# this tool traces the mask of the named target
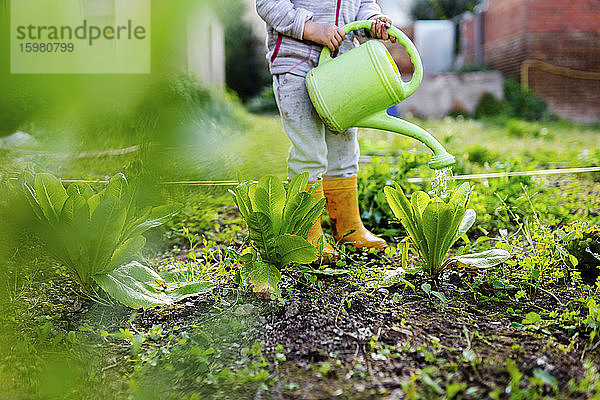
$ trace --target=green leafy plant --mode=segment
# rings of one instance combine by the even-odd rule
[[[311,263],[317,259],[317,249],[307,241],[308,232],[314,223],[321,215],[325,206],[325,199],[316,200],[312,198],[316,187],[314,186],[307,191],[308,173],[295,176],[290,182],[287,191],[281,181],[274,176],[268,175],[261,178],[258,183],[242,184],[231,192],[238,208],[248,226],[251,244],[242,258],[245,262],[246,272],[255,292],[264,295],[270,292],[276,292],[281,275],[279,268],[291,262],[302,264]]]
[[[33,174],[26,172],[20,176],[20,185],[22,192],[34,215],[35,221],[33,228],[51,254],[72,272],[77,282],[88,292],[93,292],[96,284],[116,300],[129,307],[136,308],[167,304],[178,298],[181,293],[176,289],[168,293],[161,290],[161,286],[151,282],[159,282],[165,287],[162,277],[153,270],[132,260],[145,244],[146,240],[141,234],[164,223],[181,208],[178,204],[149,207],[139,210],[135,205],[137,189],[130,185],[123,174],[113,176],[104,189],[97,193],[87,184],[73,182],[66,190],[58,178],[48,173]]]
[[[570,264],[572,265],[580,272],[584,282],[594,283],[600,274],[600,226],[595,225],[591,225],[583,221],[579,221],[565,227],[565,231],[561,230],[556,230],[555,232],[564,246],[563,254],[566,252]]]
[[[506,260],[510,256],[506,250],[495,249],[480,253],[446,259],[446,255],[452,246],[475,222],[476,214],[473,210],[467,208],[472,188],[468,183],[464,183],[445,199],[436,196],[430,197],[427,193],[420,191],[413,193],[409,201],[399,185],[385,187],[384,191],[388,202],[394,214],[407,230],[411,244],[425,264],[430,275],[435,279],[439,278],[440,273],[453,264],[462,264],[480,267],[490,267]]]

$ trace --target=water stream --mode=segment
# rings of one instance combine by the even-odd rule
[[[435,175],[432,182],[432,190],[430,193],[443,199],[448,196],[447,189],[447,185],[448,181],[452,179],[452,166],[444,168],[435,170]]]

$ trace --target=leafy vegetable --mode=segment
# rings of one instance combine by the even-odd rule
[[[252,245],[244,257],[248,276],[255,292],[265,295],[270,292],[276,292],[281,275],[279,269],[289,263],[307,264],[317,260],[317,251],[307,240],[308,233],[313,224],[321,215],[325,206],[325,199],[315,200],[313,196],[316,186],[307,191],[308,173],[295,176],[291,181],[287,190],[279,179],[274,176],[264,176],[255,184],[243,183],[231,192],[238,208],[248,226]]]
[[[384,188],[386,198],[394,214],[400,221],[407,231],[412,245],[427,266],[429,274],[436,279],[443,270],[451,265],[458,263],[473,266],[493,266],[505,261],[510,255],[504,250],[496,249],[470,256],[463,255],[457,259],[445,260],[447,253],[458,238],[465,234],[475,221],[476,217],[475,211],[467,208],[472,188],[468,183],[464,183],[446,200],[436,197],[431,198],[427,193],[420,191],[413,193],[409,202],[399,185]]]
[[[169,303],[177,298],[175,289],[170,295],[151,283],[164,280],[151,269],[136,262],[130,263],[135,255],[142,249],[146,241],[142,234],[149,229],[161,225],[180,210],[180,205],[175,204],[137,210],[135,205],[136,187],[128,182],[123,174],[114,175],[103,190],[96,194],[88,184],[74,183],[65,190],[59,179],[50,174],[41,173],[34,175],[26,171],[20,178],[20,187],[25,198],[32,210],[37,222],[33,227],[52,255],[69,269],[86,291],[96,284],[121,303],[134,308],[149,307]]]

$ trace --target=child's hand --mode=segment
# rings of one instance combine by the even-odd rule
[[[311,20],[307,20],[304,27],[304,33],[303,38],[328,47],[333,52],[340,46],[345,37],[345,32],[334,24],[330,24],[324,25],[315,23]]]
[[[392,26],[392,20],[388,17],[384,15],[381,15],[371,18],[373,20],[370,31],[372,37],[376,39],[390,40],[392,43],[396,43],[396,37],[388,34],[387,29]]]

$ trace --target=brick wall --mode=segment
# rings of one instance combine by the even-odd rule
[[[484,63],[497,69],[514,78],[518,77],[521,63],[527,58],[527,42],[526,38],[527,18],[527,6],[528,0],[490,0],[488,10],[482,15],[484,53]]]
[[[566,76],[556,73],[543,71],[537,68],[531,68],[529,72],[528,86],[540,97],[547,101],[550,109],[558,115],[585,123],[592,123],[600,121],[600,80],[576,79],[571,76]],[[600,32],[588,32],[567,31],[560,33],[532,32],[527,35],[528,59],[541,60],[551,64],[579,71],[600,72]]]
[[[488,0],[488,8],[483,14],[484,63],[515,79],[520,80],[521,66],[525,60],[537,60],[562,67],[581,71],[600,72],[600,0]],[[551,110],[562,116],[583,122],[591,122],[600,121],[600,81],[578,79],[546,72],[532,67],[529,74],[529,87],[540,97],[547,101]],[[463,56],[467,64],[474,61],[474,20],[465,19],[461,28],[463,36]]]
[[[460,52],[463,58],[464,65],[471,65],[475,64],[475,48],[476,44],[475,25],[475,17],[472,13],[467,13],[463,18],[460,24]]]
[[[530,0],[488,0],[489,8],[483,15],[483,31],[484,43],[493,43],[521,36],[527,29],[528,9],[527,5]],[[553,0],[540,0],[544,2]]]
[[[526,0],[521,2],[526,4],[526,8],[528,16],[528,22],[527,31],[530,32],[598,32],[600,28],[599,26],[600,10],[600,1],[596,0]]]

